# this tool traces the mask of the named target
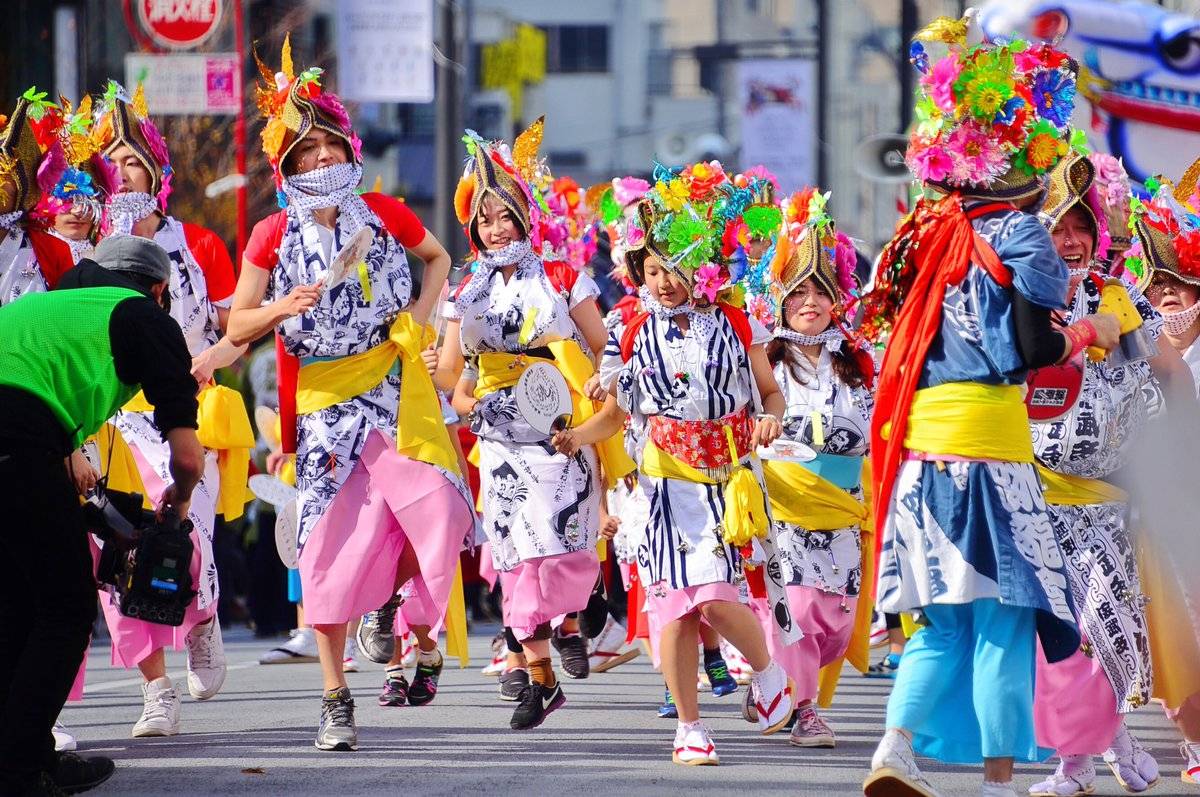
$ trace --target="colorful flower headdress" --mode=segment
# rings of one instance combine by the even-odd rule
[[[95,112],[95,123],[91,134],[99,144],[102,153],[107,157],[121,145],[128,146],[151,176],[150,194],[158,199],[160,209],[165,210],[171,187],[173,172],[165,140],[150,117],[145,98],[144,87],[140,81],[131,97],[117,81],[109,80]]]
[[[468,160],[455,192],[454,205],[457,219],[464,226],[474,249],[484,249],[483,242],[478,239],[474,223],[486,195],[492,195],[509,211],[527,235],[535,251],[540,251],[542,209],[535,198],[531,185],[542,166],[538,160],[538,152],[543,136],[544,117],[540,117],[517,137],[511,151],[503,141],[487,142],[471,129],[462,137],[468,152]]]
[[[629,176],[614,179],[609,183],[598,184],[587,191],[587,205],[595,212],[596,220],[607,229],[610,245],[611,277],[622,285],[628,294],[635,293],[637,287],[630,276],[625,255],[628,250],[643,247],[645,233],[638,221],[638,204],[652,188],[644,179]]]
[[[47,95],[31,87],[18,100],[13,112],[7,119],[0,120],[0,185],[10,181],[15,185],[14,210],[30,211],[39,201],[38,166],[44,154],[56,140],[58,126],[61,122],[61,113],[55,105],[45,99]]]
[[[726,267],[728,260],[725,232],[731,218],[727,218],[725,211],[731,192],[726,189],[731,183],[721,164],[714,160],[672,169],[656,163],[653,174],[655,185],[638,205],[638,223],[641,233],[631,233],[630,249],[642,248],[632,244],[633,237],[641,237],[643,246],[672,273],[691,287],[694,295],[715,302],[719,293],[736,282]]]
[[[588,195],[573,178],[567,177],[553,179],[547,169],[544,181],[539,181],[535,197],[543,210],[541,228],[543,259],[566,262],[577,270],[583,270],[595,254],[597,249],[598,223],[589,203]]]
[[[1148,286],[1156,271],[1163,271],[1187,283],[1200,286],[1200,195],[1197,191],[1197,182],[1200,177],[1200,160],[1198,158],[1175,185],[1160,177],[1149,178],[1143,183],[1151,193],[1149,201],[1132,196],[1129,228],[1137,239],[1125,261],[1125,268],[1135,276],[1143,290]]]
[[[352,163],[362,164],[361,141],[353,130],[349,116],[343,104],[335,94],[323,90],[320,81],[323,70],[318,67],[310,67],[297,74],[294,68],[289,34],[285,38],[281,51],[281,71],[273,72],[254,54],[262,81],[255,91],[255,103],[266,122],[261,134],[262,148],[273,170],[279,207],[286,207],[286,199],[282,191],[284,163],[292,148],[315,127],[345,140]]]
[[[776,323],[782,323],[784,299],[810,278],[834,300],[834,313],[841,316],[854,300],[857,286],[854,276],[857,254],[849,237],[837,230],[834,221],[827,211],[828,194],[809,186],[785,198],[781,204],[783,224],[770,266],[770,293],[774,306]]]
[[[967,17],[957,21],[941,18],[917,34],[910,48],[910,59],[920,74],[914,122],[905,161],[918,179],[939,189],[1008,200],[1032,196],[1040,190],[1039,179],[1067,153],[1070,141],[1068,122],[1074,106],[1076,87],[1076,67],[1066,54],[1046,43],[1031,44],[1022,40],[966,45]],[[922,41],[948,44],[949,53],[932,63]]]
[[[71,212],[96,220],[100,218],[106,198],[116,191],[119,182],[113,166],[101,154],[103,142],[93,131],[92,97],[86,95],[74,111],[67,98],[60,98],[56,138],[39,167],[37,176],[42,195],[32,215],[40,222],[50,226],[56,215]]]

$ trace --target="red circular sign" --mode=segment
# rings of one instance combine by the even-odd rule
[[[157,45],[174,49],[188,49],[201,44],[215,32],[221,20],[223,8],[221,0],[134,0],[139,23]]]

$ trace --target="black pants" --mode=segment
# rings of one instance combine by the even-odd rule
[[[0,439],[0,557],[4,571],[0,576],[0,793],[18,792],[35,784],[41,771],[53,772],[56,765],[52,726],[62,708],[83,659],[97,608],[96,584],[77,494],[69,479],[61,454]]]

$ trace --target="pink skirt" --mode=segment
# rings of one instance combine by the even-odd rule
[[[1034,721],[1038,746],[1053,748],[1061,755],[1100,755],[1109,748],[1121,725],[1122,717],[1117,711],[1116,696],[1099,661],[1078,650],[1068,658],[1052,665],[1048,664],[1039,643],[1037,650],[1034,709]]]
[[[412,582],[414,600],[430,614],[445,615],[463,540],[473,525],[472,511],[454,485],[433,466],[401,456],[380,432],[370,432],[353,470],[306,540],[299,562],[306,621],[312,625],[343,624],[379,607],[395,593],[399,556],[411,542],[421,572]]]
[[[599,560],[594,550],[582,550],[570,553],[521,561],[512,570],[499,572],[502,595],[502,607],[505,624],[512,629],[518,640],[530,639],[539,625],[571,612],[578,612],[586,607],[599,572]]]
[[[813,587],[788,584],[786,591],[793,618],[803,633],[803,638],[786,647],[780,645],[768,601],[761,598],[752,599],[751,606],[763,629],[771,658],[780,664],[795,683],[797,701],[816,700],[819,690],[819,669],[844,656],[852,635],[858,598],[854,596],[844,598],[847,611],[842,610],[843,599],[841,595],[828,593]]]

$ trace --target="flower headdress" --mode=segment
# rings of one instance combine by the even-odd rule
[[[516,138],[511,152],[503,141],[486,142],[474,130],[467,130],[463,138],[469,158],[455,191],[454,204],[457,219],[464,226],[473,247],[479,251],[485,248],[475,229],[475,220],[486,195],[492,195],[509,211],[529,238],[534,251],[540,251],[542,210],[535,199],[531,184],[539,167],[538,152],[543,135],[544,117],[540,117]]]
[[[1094,256],[1099,260],[1106,260],[1111,241],[1102,199],[1096,187],[1096,166],[1085,153],[1072,151],[1055,166],[1048,175],[1046,196],[1038,215],[1039,219],[1051,233],[1071,209],[1077,206],[1081,208],[1091,223],[1096,236]]]
[[[37,178],[38,165],[47,149],[55,142],[61,115],[56,106],[45,100],[46,94],[31,87],[18,100],[13,112],[6,120],[0,120],[0,184],[11,181],[15,187],[13,211],[29,211],[38,203],[40,190]]]
[[[635,293],[638,287],[631,277],[625,255],[630,248],[641,248],[644,243],[644,231],[638,222],[638,204],[652,188],[644,179],[629,176],[612,179],[611,183],[602,183],[590,188],[586,194],[588,207],[595,213],[596,220],[607,229],[610,245],[611,277],[622,285],[627,294]]]
[[[294,68],[289,33],[282,46],[280,71],[273,72],[254,54],[262,81],[255,91],[255,103],[266,122],[261,134],[262,148],[273,170],[280,208],[287,206],[283,190],[283,165],[292,148],[314,128],[323,130],[344,140],[352,163],[362,165],[361,141],[353,130],[349,116],[343,104],[335,94],[323,90],[320,81],[323,69],[311,66],[297,74]]]
[[[72,211],[99,221],[106,198],[117,190],[118,182],[114,168],[101,154],[102,142],[93,130],[91,97],[86,95],[74,111],[67,98],[60,98],[60,107],[55,133],[56,138],[39,167],[37,178],[42,194],[32,215],[41,223],[51,225],[56,215]]]
[[[670,272],[688,285],[696,297],[703,296],[711,302],[717,299],[718,293],[735,282],[723,264],[725,248],[723,238],[728,222],[723,211],[731,193],[727,189],[729,179],[719,161],[694,163],[675,170],[656,163],[654,169],[655,185],[638,204],[637,222],[640,233],[631,233],[630,238],[641,237],[641,246],[629,245],[630,251],[644,248],[656,257]]]
[[[1125,267],[1137,278],[1139,287],[1145,291],[1156,271],[1162,271],[1192,285],[1200,286],[1200,216],[1198,212],[1197,181],[1200,176],[1200,160],[1198,158],[1175,185],[1162,178],[1148,178],[1144,184],[1152,194],[1150,200],[1142,200],[1135,196],[1131,197],[1130,229],[1136,237],[1135,247],[1125,259]]]
[[[165,140],[150,117],[143,85],[139,82],[132,96],[116,81],[110,80],[95,111],[95,123],[91,133],[103,155],[108,156],[121,145],[127,145],[151,176],[150,194],[158,200],[160,209],[165,211],[171,188],[173,173]]]
[[[910,48],[910,60],[921,74],[915,108],[916,120],[909,139],[906,162],[918,179],[940,190],[1009,201],[1036,195],[1040,190],[1039,179],[1067,153],[1070,140],[1069,119],[1074,106],[1076,87],[1076,66],[1066,54],[1045,43],[1033,44],[1018,40],[966,46],[967,17],[957,21],[941,18],[917,34]],[[939,42],[949,45],[948,54],[932,62],[922,42]],[[1082,142],[1082,131],[1075,136]]]
[[[590,207],[588,196],[573,178],[567,177],[553,179],[547,169],[544,179],[539,182],[536,193],[539,205],[543,205],[542,226],[542,245],[543,259],[566,262],[577,270],[583,270],[596,252],[598,224]]]
[[[842,315],[854,299],[857,286],[854,276],[857,257],[853,244],[845,234],[836,230],[835,222],[826,210],[829,194],[810,187],[794,193],[781,202],[782,227],[769,269],[770,281],[769,288],[775,311],[775,324],[782,324],[784,300],[805,281],[812,278],[834,301],[835,315]]]

